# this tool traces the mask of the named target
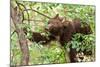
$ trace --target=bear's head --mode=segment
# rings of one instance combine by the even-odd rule
[[[62,30],[62,24],[63,18],[60,18],[58,13],[55,17],[51,18],[48,22],[48,27],[47,25],[48,28],[47,29],[50,33],[51,34],[55,36],[61,35],[60,34]]]

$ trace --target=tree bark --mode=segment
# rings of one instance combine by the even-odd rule
[[[12,4],[11,6],[11,19],[12,19],[15,26],[17,35],[18,35],[19,43],[22,54],[21,60],[21,64],[19,65],[28,65],[29,59],[29,51],[28,47],[27,40],[25,37],[25,35],[22,27],[21,26],[22,24],[21,13],[17,11],[17,8],[13,8]]]

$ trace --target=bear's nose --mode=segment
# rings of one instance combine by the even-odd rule
[[[51,24],[49,24],[47,28],[48,29],[53,25]]]

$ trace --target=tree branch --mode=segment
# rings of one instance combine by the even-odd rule
[[[37,12],[37,13],[46,17],[49,19],[52,19],[50,17],[37,11],[33,9],[26,9],[23,11],[30,11],[28,10],[32,11]]]

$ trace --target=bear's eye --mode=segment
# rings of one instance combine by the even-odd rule
[[[63,29],[64,27],[64,29],[68,27],[64,26]]]

